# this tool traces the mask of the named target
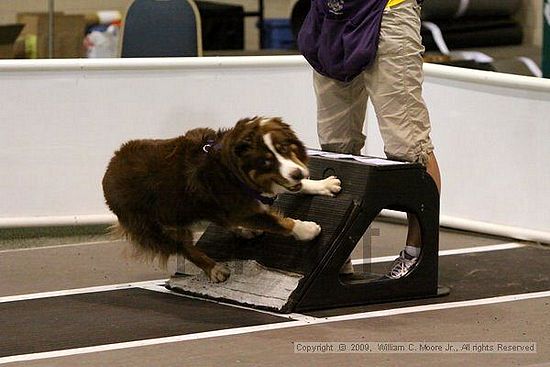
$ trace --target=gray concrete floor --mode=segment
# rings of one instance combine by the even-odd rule
[[[349,321],[322,325],[253,333],[249,334],[113,351],[13,364],[13,366],[53,366],[62,367],[85,366],[222,366],[328,366],[403,366],[407,367],[442,366],[456,367],[473,366],[494,367],[513,366],[550,366],[550,355],[548,351],[549,339],[546,326],[535,320],[547,317],[548,300],[531,300],[500,305],[473,307],[464,312],[459,310],[445,310],[372,319]],[[518,340],[525,330],[521,340],[537,340],[541,351],[536,354],[404,354],[293,354],[293,342],[308,341],[432,341],[463,341]]]
[[[262,331],[239,335],[208,338],[204,339],[85,354],[9,364],[15,366],[261,366],[519,366],[550,366],[550,337],[547,330],[550,297],[462,308],[442,309],[414,313],[298,327],[280,330]],[[175,271],[175,262],[171,261],[166,270],[152,264],[136,262],[128,257],[128,245],[122,241],[114,242],[96,234],[82,234],[77,236],[50,237],[31,240],[19,236],[3,242],[4,250],[0,251],[0,296],[4,296],[168,278]],[[294,354],[292,342],[307,341],[370,341],[532,341],[537,343],[539,351],[535,354],[365,354]],[[403,225],[378,221],[372,224],[376,235],[372,237],[372,256],[395,255],[403,247],[406,229]],[[513,240],[442,229],[439,246],[442,250],[514,242]],[[16,249],[34,245],[45,245],[44,247]],[[86,330],[74,330],[80,333]]]

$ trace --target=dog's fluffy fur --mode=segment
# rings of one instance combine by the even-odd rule
[[[199,222],[206,221],[239,231],[244,235],[249,235],[262,231],[291,235],[300,240],[310,240],[317,236],[321,229],[316,223],[285,218],[260,201],[262,196],[272,196],[285,192],[299,192],[332,196],[340,191],[340,181],[333,176],[320,181],[309,180],[306,151],[302,143],[288,125],[278,118],[256,117],[240,120],[233,129],[215,131],[207,128],[194,129],[177,138],[164,140],[136,140],[125,143],[114,155],[103,178],[103,188],[106,202],[119,221],[118,228],[141,253],[160,258],[165,263],[170,255],[181,254],[198,266],[215,282],[225,281],[229,275],[228,269],[211,259],[199,249],[193,246],[190,225]]]

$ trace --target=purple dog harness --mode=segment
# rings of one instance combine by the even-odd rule
[[[321,74],[342,81],[347,82],[352,80],[371,65],[376,56],[383,13],[388,0],[312,0],[310,10],[304,22],[298,37],[298,46],[302,54],[315,70]]]

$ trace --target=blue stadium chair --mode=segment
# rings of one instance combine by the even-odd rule
[[[121,57],[125,58],[146,57],[185,57],[202,56],[202,39],[200,15],[197,7],[193,0],[135,0],[128,10],[125,20],[123,34]]]

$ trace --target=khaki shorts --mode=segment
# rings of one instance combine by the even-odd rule
[[[424,48],[421,42],[420,29],[420,7],[415,0],[408,0],[396,6],[385,10],[383,15],[378,53],[373,65],[348,84],[314,73],[314,85],[317,97],[318,123],[318,135],[323,149],[332,151],[359,154],[365,143],[363,128],[366,112],[367,101],[370,97],[377,116],[387,158],[418,162],[425,164],[428,156],[434,148],[430,138],[430,121],[428,111],[422,97],[423,67],[422,55]]]

